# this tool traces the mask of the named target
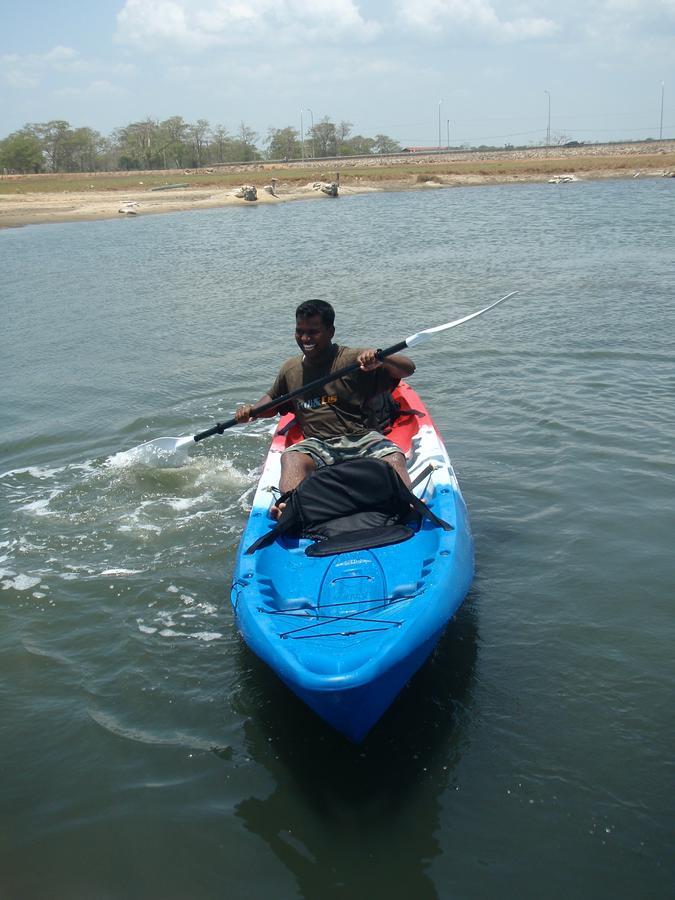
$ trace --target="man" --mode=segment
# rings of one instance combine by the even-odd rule
[[[284,493],[297,487],[304,478],[319,467],[354,458],[371,456],[383,459],[393,467],[406,485],[411,486],[404,455],[399,448],[369,425],[369,401],[378,394],[391,391],[402,378],[410,376],[415,370],[415,365],[408,357],[396,354],[380,361],[374,349],[356,350],[334,344],[332,340],[335,332],[333,307],[325,301],[314,299],[301,303],[296,310],[295,339],[303,354],[284,362],[271,390],[258,401],[257,406],[273,401],[291,391],[355,362],[360,364],[359,370],[327,383],[314,394],[294,398],[284,407],[262,413],[264,417],[291,410],[295,413],[305,438],[283,452],[281,459],[280,490]],[[254,405],[242,405],[237,410],[235,416],[239,424],[253,419]],[[278,516],[280,509],[273,507],[272,514]]]

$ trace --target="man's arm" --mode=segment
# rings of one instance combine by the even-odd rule
[[[269,409],[263,412],[258,416],[252,416],[253,410],[257,407],[273,402],[272,398],[267,393],[261,397],[257,403],[253,405],[249,404],[242,405],[237,408],[235,414],[235,418],[238,424],[243,424],[249,422],[252,418],[265,417],[271,417],[277,415],[279,409]]]
[[[392,355],[387,357],[383,360],[378,360],[376,349],[366,349],[361,352],[357,358],[362,371],[372,371],[381,367],[385,368],[393,378],[400,379],[408,377],[414,373],[416,367],[412,360],[406,356],[399,354]]]

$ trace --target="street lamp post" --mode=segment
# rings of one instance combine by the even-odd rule
[[[662,140],[663,132],[663,121],[664,99],[664,83],[662,80],[661,87],[661,100],[660,121],[660,125],[659,140]]]
[[[549,91],[545,89],[544,93],[548,96],[548,114],[547,125],[546,142],[546,146],[549,147],[550,145],[550,134],[551,112],[551,96]]]
[[[303,115],[303,111],[301,107],[300,111],[301,139],[301,158],[304,164],[305,153],[304,155],[304,138]]]
[[[442,100],[438,100],[438,150],[441,151],[441,108]]]
[[[312,158],[315,158],[314,127],[313,111],[309,108],[305,109],[310,113],[311,119],[312,146]]]

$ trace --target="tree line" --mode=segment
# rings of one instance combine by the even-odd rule
[[[352,124],[345,121],[336,124],[326,117],[302,134],[292,127],[270,128],[263,139],[243,122],[233,134],[221,125],[213,126],[203,118],[191,124],[178,115],[162,121],[150,118],[115,129],[108,137],[88,127],[73,128],[64,120],[27,124],[0,142],[0,170],[17,173],[119,171],[144,169],[197,168],[220,164],[264,160],[281,160],[389,153],[402,149],[396,141],[385,135],[370,137],[352,134]]]

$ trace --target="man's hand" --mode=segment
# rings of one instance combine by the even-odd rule
[[[252,419],[252,413],[254,409],[254,406],[250,404],[244,404],[237,407],[235,414],[235,418],[238,424],[244,424],[248,422]]]
[[[378,351],[374,349],[368,349],[361,352],[357,358],[361,371],[371,371],[382,367],[386,368],[391,375],[396,378],[405,378],[413,374],[415,370],[415,365],[408,357],[398,354],[380,360],[377,355]]]
[[[380,367],[384,364],[377,358],[377,351],[374,349],[366,349],[359,354],[357,361],[360,365],[361,371],[371,371]]]

